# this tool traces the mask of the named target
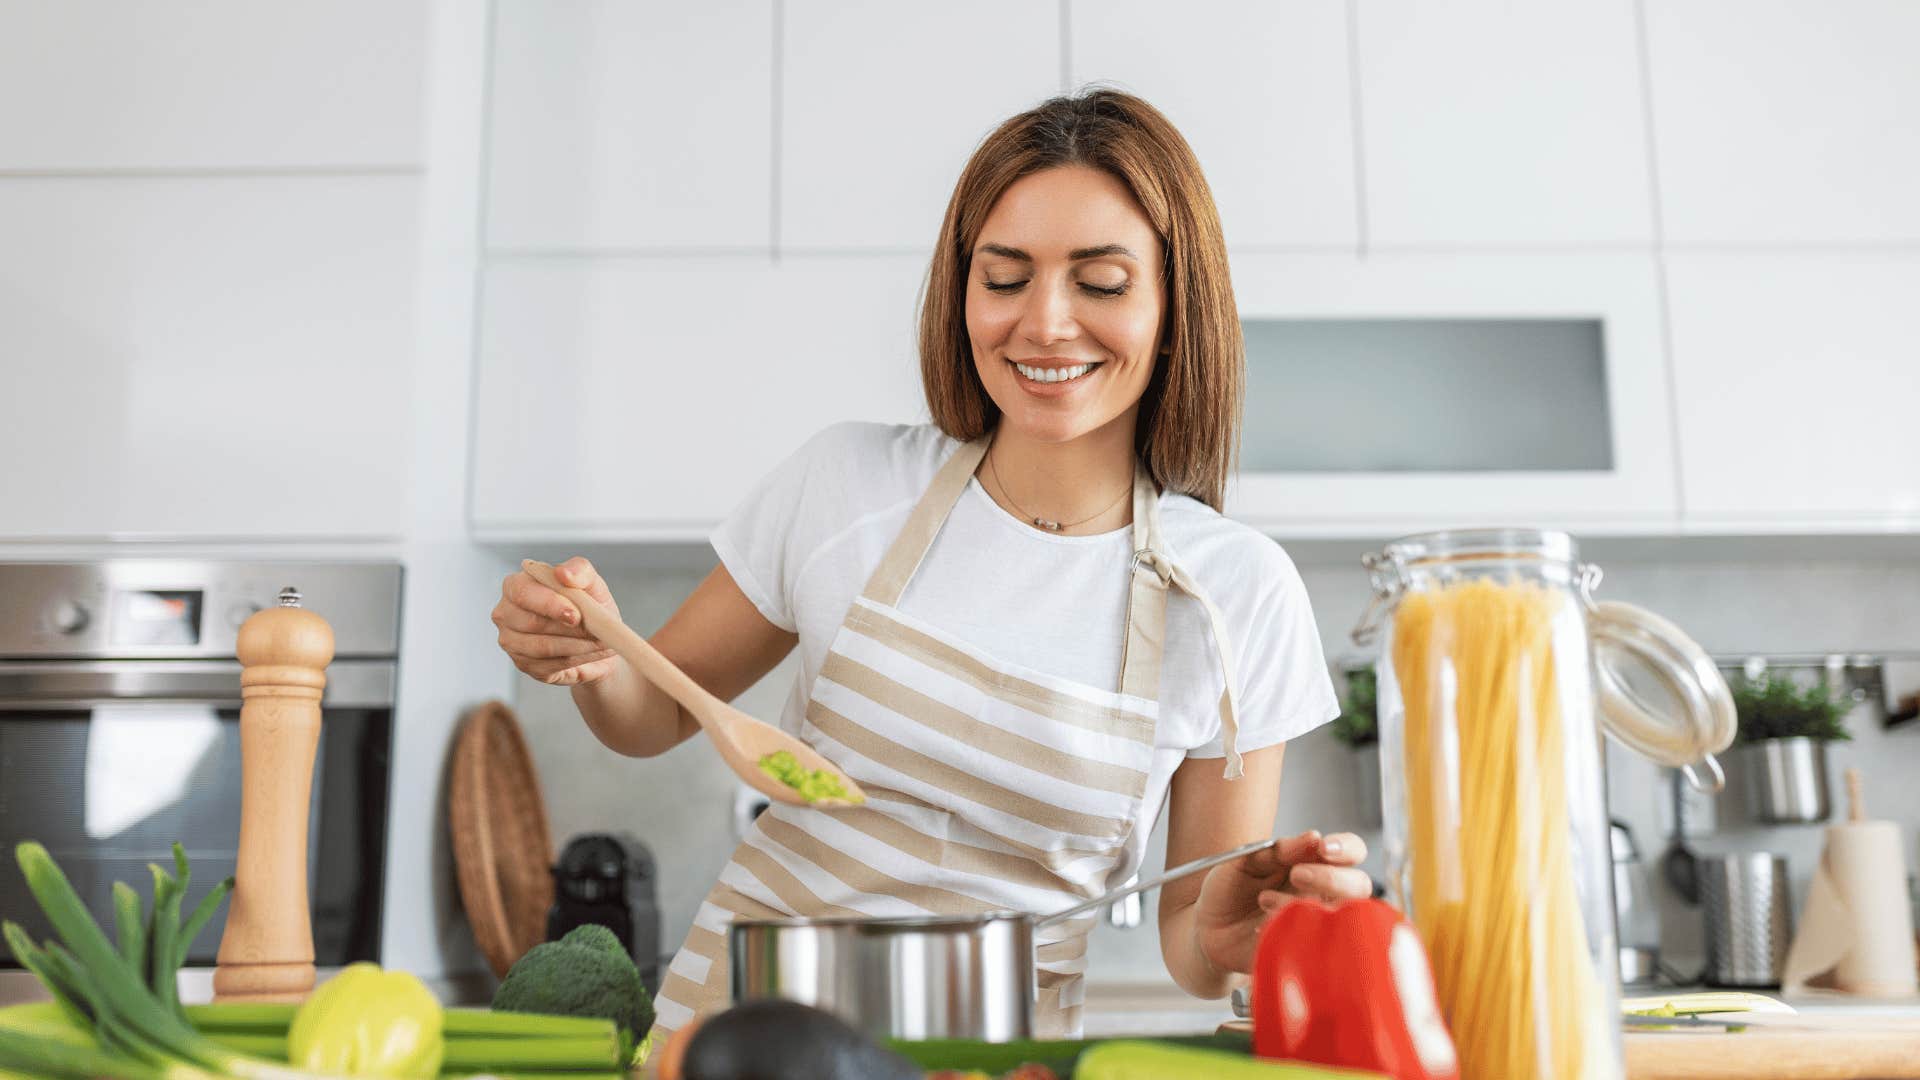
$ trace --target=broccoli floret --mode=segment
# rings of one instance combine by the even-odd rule
[[[492,1006],[494,1010],[610,1019],[628,1032],[633,1040],[644,1038],[654,1023],[655,1008],[629,955],[616,936],[604,926],[589,924],[580,926],[557,941],[538,944],[513,965],[494,996]]]

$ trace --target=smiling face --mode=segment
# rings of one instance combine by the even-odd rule
[[[1065,443],[1118,421],[1132,425],[1159,353],[1165,307],[1160,239],[1143,210],[1122,181],[1099,169],[1066,165],[1029,174],[1008,187],[993,206],[973,247],[965,305],[966,325],[977,375],[1007,423],[1038,442]]]

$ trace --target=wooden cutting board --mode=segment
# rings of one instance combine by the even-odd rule
[[[1815,1014],[1717,1014],[1711,1019],[1751,1024],[1743,1032],[1631,1031],[1623,1037],[1627,1080],[1920,1080],[1920,1017],[1822,1016]],[[1223,1024],[1223,1030],[1252,1030],[1248,1020]]]
[[[1920,1017],[1882,1017],[1869,1014],[1822,1015],[1817,1013],[1715,1014],[1713,1020],[1731,1020],[1752,1025],[1737,1033],[1678,1031],[1629,1031],[1623,1039],[1628,1080],[1897,1080],[1920,1080]]]

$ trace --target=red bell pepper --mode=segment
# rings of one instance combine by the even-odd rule
[[[1259,940],[1251,992],[1256,1056],[1370,1070],[1401,1080],[1458,1080],[1458,1057],[1439,1009],[1434,982],[1424,947],[1412,925],[1387,903],[1369,898],[1332,905],[1302,898],[1282,906],[1264,926]]]

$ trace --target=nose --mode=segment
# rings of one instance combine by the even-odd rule
[[[1036,280],[1033,287],[1026,290],[1018,328],[1020,335],[1036,346],[1044,346],[1071,338],[1076,335],[1077,328],[1071,308],[1070,286],[1065,283],[1042,285]]]

